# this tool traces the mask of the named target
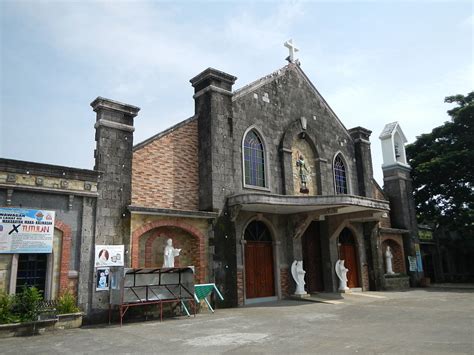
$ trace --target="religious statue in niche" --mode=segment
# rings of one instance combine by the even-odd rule
[[[170,268],[174,267],[174,258],[180,254],[181,249],[174,248],[172,244],[172,240],[170,237],[168,240],[167,238],[167,243],[164,249],[164,258],[163,267],[166,268]]]
[[[304,288],[305,284],[304,278],[306,273],[303,268],[303,261],[299,261],[295,260],[292,264],[291,269],[292,276],[296,284],[295,296],[296,295],[305,295],[308,293],[306,293]]]
[[[393,258],[393,254],[392,254],[390,246],[387,246],[385,254],[386,268],[386,274],[391,275],[395,274],[393,270],[393,266],[392,262]]]
[[[309,190],[307,186],[308,178],[310,172],[306,166],[304,158],[302,154],[299,154],[299,156],[296,162],[296,166],[299,168],[300,186],[300,192],[305,194],[309,193]]]
[[[335,265],[335,270],[338,277],[340,281],[339,286],[339,291],[343,291],[344,292],[348,290],[350,289],[347,285],[347,280],[348,282],[347,275],[348,271],[349,273],[349,269],[346,268],[344,264],[344,260],[338,260]]]

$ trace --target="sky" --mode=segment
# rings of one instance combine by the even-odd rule
[[[239,1],[17,1],[0,0],[0,157],[93,169],[94,131],[95,115],[89,105],[98,95],[140,107],[136,120],[134,142],[138,143],[194,114],[193,89],[188,80],[209,66],[239,77],[233,89],[239,88],[284,66],[289,52],[282,44],[291,37],[300,50],[297,54],[301,67],[347,128],[361,126],[372,130],[371,142],[375,178],[382,185],[380,133],[386,123],[398,121],[410,142],[450,119],[446,112],[451,106],[443,102],[446,96],[467,93],[474,89],[473,49],[474,18],[472,1]]]

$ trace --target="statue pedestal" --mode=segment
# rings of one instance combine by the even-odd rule
[[[349,288],[345,289],[341,289],[343,290],[339,289],[338,292],[341,293],[352,293],[352,290]]]
[[[311,295],[307,293],[303,294],[292,294],[291,297],[294,298],[300,298],[302,299],[311,297]]]

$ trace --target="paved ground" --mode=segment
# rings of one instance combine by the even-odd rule
[[[126,353],[193,353],[198,354],[221,353],[311,353],[412,354],[428,353],[433,354],[451,353],[474,354],[474,289],[463,289],[432,288],[412,290],[405,292],[372,292],[348,295],[334,302],[334,296],[328,295],[329,303],[315,303],[296,301],[285,301],[243,308],[218,310],[215,314],[202,313],[195,318],[183,318],[169,319],[163,322],[153,321],[126,324],[122,328],[118,326],[90,327],[32,337],[1,339],[0,344],[0,353],[12,354],[67,353],[99,353],[103,354]]]

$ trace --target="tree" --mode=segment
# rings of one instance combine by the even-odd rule
[[[405,147],[412,170],[412,175],[414,187],[414,195],[419,222],[442,226],[458,232],[464,239],[474,239],[474,91],[465,96],[459,95],[446,97],[445,102],[459,104],[447,112],[451,116],[451,120],[438,127],[434,128],[431,133],[423,134],[413,143]]]

